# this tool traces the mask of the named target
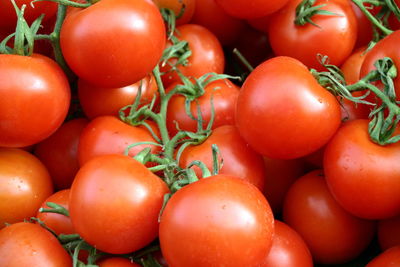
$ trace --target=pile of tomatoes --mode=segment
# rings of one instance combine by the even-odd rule
[[[251,267],[364,266],[400,266],[400,148],[398,123],[400,119],[398,67],[400,63],[400,0],[363,1],[359,0],[63,0],[46,1],[1,0],[0,5],[0,114],[0,266],[9,267],[39,266],[122,267],[148,266],[195,267],[210,266]]]

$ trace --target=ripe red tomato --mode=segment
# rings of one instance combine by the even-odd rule
[[[152,142],[156,142],[150,133],[146,128],[131,126],[112,116],[99,116],[91,121],[83,130],[80,136],[78,148],[78,159],[80,166],[96,156],[110,154],[124,154],[126,148],[134,143],[147,141]],[[134,147],[129,150],[129,155],[133,156],[140,152],[143,148],[150,147],[154,153],[160,150],[160,146],[150,145],[140,145]]]
[[[241,267],[246,266],[260,266],[271,248],[274,229],[274,222],[271,210],[263,195],[252,185],[246,181],[227,175],[216,175],[185,186],[174,194],[167,204],[161,216],[159,235],[161,250],[169,266],[180,267],[194,266],[198,267],[219,266]]]
[[[0,146],[5,147],[23,147],[38,143],[52,134],[62,123],[66,117],[70,101],[70,89],[67,78],[61,69],[55,62],[48,58],[40,55],[27,56],[11,55],[2,54],[0,57],[0,122]]]
[[[72,266],[72,261],[70,256],[53,235],[39,225],[25,222],[17,223],[4,228],[0,232],[0,266],[15,267],[29,266],[52,267],[68,267]]]
[[[191,103],[191,112],[195,118],[199,118],[197,111],[197,102],[200,107],[201,112],[201,116],[203,120],[203,128],[206,128],[211,118],[212,113],[211,98],[212,98],[215,115],[212,129],[225,125],[233,125],[235,122],[235,110],[238,94],[239,96],[239,88],[234,84],[225,78],[224,80],[218,80],[208,84],[204,89],[205,93],[201,96]],[[171,135],[174,135],[178,132],[176,122],[178,124],[179,129],[187,131],[196,132],[198,122],[187,115],[185,108],[185,97],[181,95],[174,95],[169,102],[167,113],[167,127]],[[172,89],[173,85],[168,89]]]
[[[45,225],[55,232],[57,235],[62,234],[74,234],[75,232],[70,219],[68,216],[63,215],[55,213],[41,212],[37,212],[36,217],[45,223]],[[60,191],[59,191],[50,196],[42,203],[41,208],[49,209],[46,203],[49,202],[55,203],[62,206],[68,210],[69,202],[70,189],[65,189]]]
[[[219,157],[219,161],[223,163],[222,167],[218,173],[235,176],[246,180],[253,184],[262,192],[263,192],[265,184],[265,178],[266,174],[264,169],[263,158],[247,145],[239,134],[239,133],[235,126],[230,125],[226,125],[216,128],[213,132],[202,144],[195,146],[191,146],[185,149],[180,158],[180,166],[186,168],[192,161],[199,160],[207,166],[210,171],[213,167],[212,150],[212,145],[214,144],[218,146],[220,152]],[[201,177],[201,173],[200,168],[194,167],[198,177]]]
[[[297,60],[289,57],[275,57],[259,65],[246,79],[239,94],[236,112],[236,124],[242,137],[258,152],[263,155],[272,158],[288,159],[297,158],[311,153],[322,147],[334,134],[340,124],[340,107],[335,97],[322,87],[318,83],[305,66]]]
[[[313,261],[312,256],[306,244],[300,235],[294,230],[286,224],[275,219],[275,231],[272,246],[270,251],[266,259],[260,267],[313,267]]]
[[[148,104],[150,104],[154,96],[158,94],[158,89],[153,75],[147,75],[145,78],[138,82],[128,86],[116,88],[108,88],[100,87],[90,84],[85,81],[80,79],[78,82],[78,94],[80,103],[85,114],[88,118],[92,119],[99,116],[108,115],[118,116],[120,108],[133,104],[136,98],[140,84],[142,81],[141,96],[141,101],[140,99],[141,106]]]
[[[172,10],[176,16],[180,15],[182,11],[182,9],[184,10],[182,16],[177,19],[176,24],[179,25],[187,24],[192,18],[193,15],[195,11],[196,3],[198,1],[192,0],[153,0],[154,3],[160,8],[167,8]]]
[[[301,0],[290,0],[286,6],[271,16],[269,24],[269,38],[271,46],[276,55],[293,57],[304,63],[307,67],[322,70],[322,66],[318,61],[317,54],[327,55],[330,59],[330,64],[339,65],[352,53],[357,37],[357,21],[349,1],[337,0],[317,0],[313,6],[326,5],[321,9],[340,14],[340,16],[334,15],[329,16],[323,15],[316,15],[311,18],[320,28],[308,23],[303,26],[299,26],[294,23],[296,11],[296,9]]]
[[[396,217],[378,221],[378,229],[377,234],[380,247],[382,250],[386,250],[392,247],[396,246],[400,246],[400,216],[396,216]]]
[[[140,267],[142,266],[128,259],[120,257],[112,257],[100,261],[97,263],[96,264],[100,267]]]
[[[79,168],[78,157],[78,144],[81,132],[88,123],[88,120],[84,118],[77,118],[69,121],[65,123],[53,134],[48,138],[36,145],[34,149],[34,153],[48,169],[54,185],[56,189],[62,189],[69,188],[71,185],[75,175]]]
[[[331,192],[340,205],[346,210],[356,216],[368,219],[383,219],[392,217],[400,214],[400,166],[396,163],[400,155],[400,143],[385,146],[381,146],[372,142],[369,137],[368,130],[368,120],[354,120],[344,124],[328,144],[325,151],[324,158],[324,168],[328,185]]]
[[[51,179],[48,172],[43,164],[33,155],[21,149],[0,148],[0,230],[7,223],[13,223],[22,221],[36,215],[37,210],[45,199],[52,194],[53,190]]]
[[[163,201],[164,194],[168,193],[168,188],[162,180],[151,172],[142,164],[128,156],[118,155],[106,155],[94,158],[81,167],[76,176],[71,188],[69,205],[71,221],[77,233],[90,244],[103,251],[115,254],[120,254],[132,252],[144,247],[158,236],[158,217]]]
[[[262,17],[275,12],[284,6],[289,0],[276,0],[272,1],[258,0],[253,0],[249,2],[245,0],[216,0],[217,4],[221,6],[227,13],[234,17],[243,18],[249,19]]]
[[[150,73],[160,59],[165,46],[165,27],[160,13],[155,4],[150,0],[102,0],[85,9],[70,13],[66,18],[62,26],[60,36],[61,48],[66,61],[73,71],[81,78],[93,84],[103,87],[121,87],[130,85],[140,80]]]
[[[329,191],[322,172],[323,171],[317,170],[311,172],[300,178],[292,185],[286,195],[283,210],[283,220],[303,237],[304,240],[307,244],[316,263],[327,264],[338,264],[347,262],[352,259],[356,258],[370,243],[375,233],[375,223],[372,221],[364,220],[356,217],[345,211],[335,200]]]
[[[365,266],[367,267],[392,267],[399,266],[400,264],[400,246],[396,246],[383,252],[377,256],[371,261]]]
[[[198,78],[207,73],[214,72],[219,74],[224,72],[225,60],[223,50],[221,45],[215,35],[203,26],[192,24],[186,24],[176,28],[177,32],[176,34],[177,38],[188,42],[192,54],[188,59],[188,64],[185,66],[179,66],[178,68],[184,76]],[[171,73],[169,64],[173,64],[177,61],[174,59],[170,59],[166,65],[161,67],[161,71],[167,73],[162,76],[163,84],[168,87],[171,84],[175,82],[180,83],[181,80],[175,71]]]

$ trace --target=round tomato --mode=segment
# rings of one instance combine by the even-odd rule
[[[51,179],[47,170],[43,164],[33,155],[21,149],[0,148],[0,230],[7,223],[13,223],[22,221],[36,215],[37,210],[46,198],[52,194],[53,190]]]
[[[70,89],[67,78],[59,66],[53,61],[46,57],[38,55],[29,56],[10,55],[2,54],[0,57],[0,122],[0,146],[5,147],[23,147],[38,143],[52,134],[63,122],[67,114],[70,102]]]
[[[275,220],[275,232],[271,249],[266,259],[260,267],[313,267],[313,262],[311,254],[306,244],[300,235],[290,227],[284,223],[279,221]]]
[[[392,217],[400,214],[400,165],[397,163],[400,156],[400,143],[384,146],[373,143],[370,139],[368,132],[368,120],[354,120],[344,124],[328,144],[325,151],[324,158],[324,168],[328,185],[331,192],[340,205],[346,210],[356,216],[368,219],[383,219]]]
[[[258,154],[246,144],[239,134],[237,128],[231,125],[225,125],[215,129],[210,136],[202,144],[195,146],[191,146],[185,149],[181,156],[179,164],[184,168],[188,167],[190,163],[196,160],[199,160],[207,166],[210,171],[213,167],[212,146],[213,144],[217,145],[220,153],[218,159],[222,166],[218,174],[233,175],[248,181],[257,187],[261,192],[264,190],[266,173],[265,173],[263,161],[262,157]],[[195,167],[195,171],[200,178],[201,174],[200,168]]]
[[[128,259],[120,257],[113,257],[109,258],[102,260],[96,264],[100,267],[140,267],[142,266],[136,263],[135,263]]]
[[[158,234],[158,218],[163,202],[163,197],[168,191],[166,184],[158,177],[151,172],[142,164],[128,156],[120,155],[106,155],[94,158],[80,168],[72,185],[69,203],[70,217],[76,232],[90,244],[103,251],[115,254],[129,253],[144,247],[156,238]]]
[[[25,222],[17,223],[4,228],[0,232],[0,266],[15,267],[29,266],[52,267],[68,267],[72,266],[72,261],[70,256],[53,235],[39,225]]]
[[[167,8],[172,10],[176,16],[181,15],[177,20],[175,24],[180,25],[187,24],[191,19],[194,13],[196,5],[197,0],[153,0],[154,3],[160,8]],[[182,14],[180,13],[183,12]]]
[[[338,264],[347,262],[352,259],[356,258],[370,243],[375,233],[375,223],[372,221],[364,220],[356,217],[345,211],[335,200],[329,191],[322,172],[323,171],[317,170],[311,172],[300,178],[292,185],[286,195],[283,210],[283,220],[303,237],[304,241],[306,242],[316,263],[329,264]]]
[[[371,261],[365,266],[367,267],[391,267],[400,266],[400,246],[396,246],[383,252],[377,256]]]
[[[325,5],[320,9],[332,12],[339,15],[316,15],[310,18],[319,28],[309,23],[302,25],[297,25],[294,23],[296,14],[296,9],[302,0],[289,0],[289,3],[279,11],[272,15],[269,24],[269,38],[271,46],[276,55],[293,57],[304,63],[307,67],[322,70],[322,65],[318,62],[317,53],[328,56],[331,64],[339,65],[352,53],[357,37],[357,22],[353,11],[349,1],[337,0],[319,0],[315,1],[314,6],[321,5]]]
[[[378,221],[378,229],[377,234],[380,247],[382,250],[386,250],[392,247],[396,246],[400,246],[400,216],[396,216],[396,217]]]
[[[246,79],[239,94],[236,111],[236,124],[242,137],[259,153],[270,158],[288,159],[297,158],[312,153],[324,145],[333,135],[339,126],[341,117],[339,104],[335,97],[322,87],[318,83],[305,66],[297,60],[289,57],[275,57],[259,65]]]
[[[60,36],[61,49],[68,64],[77,76],[93,84],[103,87],[121,87],[130,85],[144,78],[156,66],[162,55],[166,40],[164,23],[157,7],[151,0],[102,0],[85,9],[70,13],[66,18],[62,26]]]
[[[221,6],[228,14],[234,17],[243,18],[249,19],[262,17],[275,12],[284,6],[289,0],[276,0],[272,1],[258,0],[253,0],[249,2],[245,0],[216,0],[217,4]]]
[[[174,194],[166,205],[161,217],[159,235],[161,250],[169,266],[181,267],[194,266],[198,267],[219,266],[242,267],[260,266],[271,248],[274,229],[274,222],[272,213],[267,201],[258,189],[246,181],[227,175],[216,175],[185,186]]]

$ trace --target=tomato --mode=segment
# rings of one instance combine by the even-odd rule
[[[180,15],[183,9],[183,14],[177,19],[176,24],[179,25],[187,24],[191,19],[195,11],[196,3],[198,0],[197,1],[193,0],[153,0],[154,3],[160,8],[167,8],[172,10],[176,16]]]
[[[134,0],[130,1],[120,0],[102,0],[85,9],[75,12],[71,12],[66,18],[62,26],[60,36],[61,48],[66,61],[73,71],[81,78],[100,87],[121,87],[130,85],[142,79],[151,72],[161,58],[165,45],[165,28],[161,15],[156,6],[151,0]]]
[[[346,210],[356,216],[368,219],[383,219],[395,216],[400,214],[400,167],[397,163],[400,153],[400,143],[383,146],[374,143],[370,140],[368,132],[368,120],[354,120],[344,124],[328,144],[325,151],[324,158],[324,168],[328,185],[331,192],[340,205]]]
[[[275,57],[259,65],[246,79],[239,94],[236,110],[236,124],[241,135],[250,146],[259,153],[270,158],[289,159],[297,158],[314,152],[324,145],[334,134],[340,124],[340,107],[335,97],[322,87],[318,83],[304,65],[296,59],[285,57]]]
[[[140,267],[141,265],[135,263],[128,259],[120,257],[112,257],[110,258],[109,258],[102,260],[96,264],[100,267]]]
[[[169,266],[180,267],[194,266],[198,267],[209,266],[229,266],[233,267],[252,266],[260,266],[271,248],[274,229],[274,222],[272,213],[268,203],[258,189],[246,181],[227,175],[216,175],[188,185],[177,191],[168,202],[162,214],[160,223],[159,238],[162,252]]]
[[[25,56],[1,54],[0,59],[0,133],[0,146],[5,147],[23,147],[38,143],[52,134],[62,123],[66,117],[70,101],[70,89],[67,78],[59,66],[53,61],[46,57],[38,55],[34,55],[30,57]]]
[[[399,266],[400,264],[400,246],[396,246],[383,252],[377,256],[371,261],[365,266],[367,267],[392,267]]]
[[[212,144],[217,145],[220,153],[218,159],[222,164],[219,174],[233,175],[248,181],[257,187],[261,192],[264,190],[265,180],[265,172],[262,157],[258,154],[246,144],[239,134],[235,126],[229,125],[225,125],[215,129],[210,136],[202,144],[195,146],[191,146],[185,149],[181,156],[179,165],[183,168],[186,168],[192,161],[199,160],[207,166],[210,171],[213,167],[212,150]],[[199,168],[194,169],[199,177],[201,177],[201,172]]]
[[[368,45],[368,44],[373,38],[373,29],[372,25],[370,21],[364,14],[357,5],[355,5],[351,0],[350,2],[357,21],[357,39],[356,41],[355,48],[357,48]],[[369,5],[364,3],[364,4],[368,8],[370,12],[372,8],[377,9],[373,7],[375,6]]]
[[[120,254],[136,251],[148,244],[158,236],[158,217],[163,201],[164,194],[168,193],[168,188],[162,180],[147,169],[144,165],[129,157],[122,155],[106,155],[94,158],[81,167],[76,176],[71,188],[69,205],[71,221],[77,233],[90,244],[107,253]]]
[[[243,18],[249,19],[262,17],[273,13],[277,11],[285,5],[289,0],[276,0],[272,1],[258,0],[252,0],[250,4],[248,1],[242,0],[215,0],[228,14],[234,17]]]
[[[58,241],[51,233],[40,226],[35,224],[24,222],[17,223],[4,228],[0,231],[0,266],[15,267],[30,266],[53,267],[68,267],[72,266],[72,262],[71,258]]]
[[[239,96],[239,88],[227,79],[222,80],[218,80],[208,84],[204,89],[205,93],[201,96],[191,103],[191,112],[195,118],[199,118],[197,110],[199,104],[201,112],[201,117],[203,121],[203,128],[205,129],[211,119],[212,113],[212,107],[214,108],[215,115],[212,129],[225,125],[233,125],[235,122],[235,110],[238,94]],[[187,115],[185,107],[185,97],[181,95],[174,95],[171,99],[168,105],[167,116],[167,127],[171,135],[174,135],[178,132],[177,125],[178,124],[179,129],[187,131],[196,132],[198,123],[197,120],[194,120]],[[168,90],[172,89],[173,85]],[[211,106],[211,99],[213,105]]]
[[[396,246],[400,246],[400,216],[396,216],[396,217],[378,221],[378,229],[377,234],[380,247],[382,250],[386,250],[392,247]]]
[[[0,230],[7,223],[13,223],[22,221],[36,215],[37,210],[45,199],[52,194],[53,190],[50,176],[44,165],[33,155],[21,149],[0,148]]]
[[[112,116],[99,116],[91,121],[83,130],[79,139],[78,152],[78,159],[80,166],[96,156],[108,154],[124,154],[125,150],[128,146],[138,142],[156,142],[150,133],[146,128],[131,126]],[[134,156],[146,147],[151,147],[153,153],[155,153],[160,150],[160,147],[153,145],[140,145],[131,148],[129,151],[129,156]]]
[[[260,267],[313,267],[313,262],[311,254],[306,244],[300,235],[290,227],[284,223],[277,220],[275,220],[275,233],[273,239],[272,247],[266,259]]]
[[[118,116],[120,108],[133,104],[136,98],[140,84],[142,81],[141,96],[141,106],[148,104],[150,104],[154,96],[158,95],[158,88],[153,75],[149,75],[140,81],[128,86],[116,88],[108,88],[100,87],[90,84],[85,81],[80,79],[78,82],[78,89],[79,101],[86,116],[91,119],[104,115],[109,115]]]
[[[375,223],[372,221],[364,220],[356,217],[347,212],[338,204],[330,193],[324,179],[322,171],[318,170],[311,172],[300,178],[292,185],[286,195],[283,210],[283,220],[303,237],[304,240],[307,244],[316,263],[329,264],[338,264],[347,262],[352,259],[356,258],[370,243],[375,233]]]
[[[51,18],[56,14],[57,10],[57,4],[47,1],[40,2],[36,2],[32,4],[33,0],[15,0],[16,5],[20,8],[24,5],[26,5],[24,12],[24,17],[28,24],[29,25],[41,15],[41,13],[45,15],[42,21],[45,21]],[[15,31],[16,26],[17,22],[17,17],[15,9],[10,0],[6,0],[4,1],[0,1],[0,18],[1,16],[0,24],[0,28],[5,29],[9,31]]]
[[[79,165],[77,156],[78,144],[80,135],[84,128],[88,124],[88,120],[84,118],[78,118],[69,121],[61,125],[61,127],[53,134],[50,137],[39,143],[35,146],[34,153],[48,169],[55,187],[57,189],[62,189],[69,188],[71,185],[75,175],[79,168]]]
[[[357,37],[357,22],[353,11],[349,1],[337,0],[319,0],[315,2],[314,6],[321,5],[326,5],[321,9],[341,15],[334,15],[330,16],[322,15],[315,15],[310,19],[320,27],[317,27],[309,23],[303,26],[299,26],[294,23],[295,17],[296,9],[301,0],[290,0],[286,6],[275,14],[271,16],[269,24],[269,37],[271,46],[276,55],[293,57],[299,60],[310,68],[320,70],[324,69],[318,61],[317,54],[328,55],[331,64],[339,65],[352,53]]]
[[[214,72],[219,74],[223,72],[225,63],[224,54],[220,43],[215,35],[204,27],[199,25],[191,24],[186,24],[176,28],[177,32],[176,34],[177,38],[188,42],[192,54],[188,59],[188,64],[185,66],[179,66],[178,68],[182,73],[185,76],[197,78],[207,73]],[[180,83],[181,80],[175,71],[171,73],[169,64],[173,64],[177,61],[175,59],[171,59],[166,65],[161,67],[161,71],[165,73],[162,77],[164,85],[168,87],[171,84],[175,82]]]
[[[197,0],[194,14],[191,23],[201,25],[205,27],[217,36],[218,40],[224,45],[230,44],[239,38],[244,31],[245,27],[245,23],[241,20],[233,17],[229,15],[213,0]]]
[[[59,214],[55,213],[43,212],[38,212],[36,217],[45,223],[45,225],[55,232],[57,235],[64,234],[74,234],[75,232],[71,222],[70,218],[64,215]],[[70,189],[65,189],[60,191],[59,191],[50,196],[42,203],[41,208],[49,209],[46,203],[49,202],[55,203],[62,206],[68,211],[69,201]]]

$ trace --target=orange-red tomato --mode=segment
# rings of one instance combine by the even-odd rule
[[[190,21],[195,11],[196,3],[196,2],[200,1],[200,2],[205,0],[153,0],[154,3],[160,8],[167,8],[172,10],[176,16],[180,15],[176,22],[177,25],[181,25],[186,24]],[[181,15],[181,13],[183,9],[183,13]]]
[[[396,247],[391,248],[383,252],[370,261],[366,266],[367,267],[391,267],[400,266],[400,246],[396,246]]]
[[[96,264],[100,267],[139,267],[142,266],[128,259],[120,257],[112,257],[100,261]]]

